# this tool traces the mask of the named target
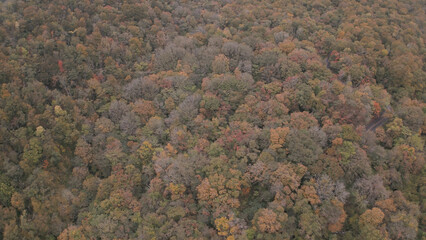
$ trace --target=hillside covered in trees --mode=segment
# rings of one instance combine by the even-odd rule
[[[249,240],[254,239],[426,239],[426,173],[424,156],[426,125],[426,49],[425,44],[426,6],[423,0],[170,0],[9,0],[0,2],[0,240],[175,239]]]

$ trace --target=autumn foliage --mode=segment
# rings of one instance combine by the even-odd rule
[[[243,240],[266,239],[424,239],[426,230],[425,145],[426,122],[425,5],[422,0],[340,0],[292,1],[288,0],[192,1],[129,0],[123,1],[13,0],[0,2],[0,239],[10,240],[43,239],[158,239],[210,239]]]

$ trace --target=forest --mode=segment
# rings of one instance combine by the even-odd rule
[[[330,239],[393,240],[426,239],[426,174],[425,159],[426,121],[426,6],[423,0],[74,0],[5,0],[0,2],[0,240],[104,240],[145,239],[152,240],[211,239],[215,240]]]

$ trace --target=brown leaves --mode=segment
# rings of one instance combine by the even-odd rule
[[[296,113],[292,113],[291,116],[290,124],[292,128],[301,129],[308,129],[312,127],[318,126],[318,122],[313,115],[308,112],[294,112]]]
[[[341,202],[335,199],[336,200],[331,200],[331,203],[340,210],[341,213],[340,216],[336,222],[329,223],[328,226],[328,230],[332,232],[337,232],[341,230],[346,219],[347,215],[345,211],[344,210],[344,204]]]
[[[280,164],[276,171],[273,172],[271,177],[271,181],[273,182],[277,182],[281,184],[285,187],[286,186],[290,188],[290,190],[294,191],[299,187],[301,179],[307,170],[307,168],[301,164],[297,165],[285,164]]]
[[[218,196],[218,192],[216,189],[212,188],[208,179],[207,178],[202,181],[202,182],[197,188],[198,195],[197,193],[198,200],[199,199],[207,202],[207,204],[211,205],[213,204],[213,200]]]
[[[269,209],[260,209],[256,214],[254,219],[254,223],[258,229],[262,232],[273,233],[279,231],[281,227],[281,224],[279,223],[277,218],[278,218],[277,214],[273,211]]]
[[[229,72],[229,59],[223,54],[218,54],[220,55],[216,56],[212,64],[212,69],[214,73],[218,74],[222,74],[228,72]]]
[[[392,212],[396,211],[396,206],[393,199],[391,198],[383,200],[379,201],[378,200],[375,204],[376,206],[383,210],[386,210]]]
[[[230,214],[234,209],[239,208],[241,204],[239,199],[241,192],[241,185],[244,183],[241,179],[241,173],[237,170],[230,169],[229,172],[222,174],[215,173],[204,179],[201,184],[197,188],[197,196],[201,204],[209,208],[212,212],[214,217],[223,216],[223,214]]]
[[[385,215],[384,214],[379,208],[374,207],[374,208],[366,210],[360,217],[360,224],[365,225],[370,225],[377,226],[382,223],[383,220]]]
[[[307,186],[305,185],[301,187],[302,193],[303,196],[309,201],[311,205],[315,205],[320,203],[321,202],[314,187],[312,186]]]
[[[152,101],[142,100],[144,99],[138,99],[133,105],[132,103],[133,109],[133,111],[138,114],[141,118],[142,123],[144,123],[145,124],[150,118],[156,114],[156,110]]]
[[[274,150],[281,148],[282,148],[285,141],[285,139],[290,130],[288,127],[281,127],[274,129],[270,129],[270,139],[271,143],[270,148]]]

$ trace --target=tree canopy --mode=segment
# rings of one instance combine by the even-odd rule
[[[422,239],[426,237],[425,139],[426,125],[425,9],[423,0],[316,0],[239,0],[186,1],[132,0],[119,1],[103,0],[12,0],[0,2],[0,171],[0,239],[103,239]]]

